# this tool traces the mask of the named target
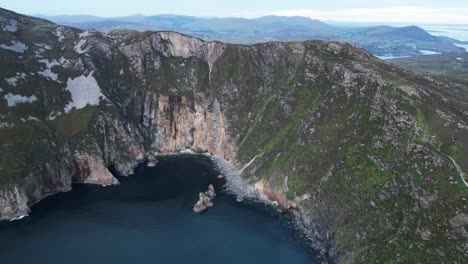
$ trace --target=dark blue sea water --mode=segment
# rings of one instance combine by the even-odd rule
[[[267,206],[250,202],[237,202],[234,197],[221,191],[223,180],[217,179],[217,173],[208,159],[185,156],[164,158],[155,168],[138,167],[135,175],[128,178],[119,178],[122,185],[111,187],[76,185],[71,192],[51,196],[34,206],[29,217],[20,221],[0,223],[0,259],[2,264],[17,263],[155,263],[256,263],[289,263],[317,263],[316,254],[291,226],[287,216],[279,214]],[[193,213],[192,209],[200,191],[204,191],[211,182],[219,193],[214,201],[215,206],[205,213],[200,215]]]

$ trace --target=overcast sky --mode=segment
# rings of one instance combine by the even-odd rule
[[[108,17],[138,14],[152,15],[157,14],[175,14],[199,16],[215,16],[220,17],[231,16],[251,18],[266,15],[306,16],[322,20],[349,21],[378,22],[440,23],[468,24],[468,0],[316,0],[199,0],[76,0],[72,1],[60,0],[0,0],[0,6],[21,13],[35,15],[69,15],[84,14]]]

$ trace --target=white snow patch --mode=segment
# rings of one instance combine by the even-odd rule
[[[123,75],[124,73],[123,67],[120,71],[120,75]]]
[[[29,121],[33,121],[40,122],[40,121],[37,117],[29,116],[25,119],[26,118],[21,118],[21,121],[24,122]]]
[[[12,44],[14,45],[8,46],[4,44],[2,44],[1,43],[0,48],[13,51],[19,53],[24,53],[24,52],[28,47],[23,43],[16,41],[12,41]]]
[[[15,20],[11,20],[10,19],[9,24],[8,24],[2,27],[2,29],[3,31],[16,32],[18,28],[18,22]]]
[[[456,60],[460,61],[464,61],[464,59],[459,57],[457,57]]]
[[[62,64],[61,63],[54,59],[51,61],[50,61],[47,59],[42,59],[37,61],[46,65],[46,69],[40,72],[37,73],[40,75],[41,75],[50,80],[57,81],[58,79],[58,74],[54,73],[51,68],[54,66],[58,66]]]
[[[70,63],[70,60],[68,59],[66,59],[62,56],[59,60],[60,64],[62,64],[62,65]]]
[[[14,86],[18,85],[17,84],[18,79],[15,77],[11,77],[9,78],[5,78],[5,81],[7,81],[9,85]]]
[[[47,59],[42,59],[37,61],[46,65],[46,67],[50,69],[51,67],[60,65],[62,63],[60,63],[55,59],[54,59],[51,61],[50,61]]]
[[[54,30],[56,31],[53,31],[53,34],[57,37],[59,42],[62,42],[65,38],[65,37],[62,31],[63,29],[63,27],[59,27]]]
[[[58,74],[54,73],[51,69],[45,69],[45,70],[38,72],[38,74],[46,78],[47,79],[54,81],[57,81],[58,79]]]
[[[37,58],[42,58],[43,57],[42,54],[45,50],[42,48],[39,49],[35,51],[36,57]]]
[[[51,50],[53,48],[49,45],[44,43],[36,43],[35,45],[42,48],[47,50]]]
[[[79,38],[80,38],[86,37],[92,34],[88,31],[85,31],[79,34]]]
[[[55,120],[55,118],[62,115],[62,113],[60,112],[57,113],[53,111],[49,114],[48,119],[51,120]]]
[[[21,79],[25,80],[26,74],[24,73],[16,73],[16,75],[12,77],[8,78],[5,78],[5,81],[7,81],[9,85],[14,86],[18,85],[17,84],[17,82],[20,78]]]
[[[3,92],[3,89],[0,88],[0,92]]]
[[[5,101],[6,100],[9,107],[16,106],[16,104],[25,103],[31,103],[37,100],[37,97],[34,95],[30,96],[30,97],[18,95],[14,95],[14,94],[9,93],[4,96]]]
[[[78,54],[82,54],[86,52],[91,48],[89,47],[83,50],[83,45],[86,44],[86,39],[82,39],[78,42],[79,43],[75,45],[74,49]]]
[[[14,124],[6,122],[2,123],[4,122],[0,122],[0,128],[11,128],[15,126]]]
[[[94,77],[92,76],[94,72],[92,72],[87,76],[82,75],[74,79],[69,78],[67,82],[67,86],[66,90],[70,91],[72,98],[72,102],[68,103],[65,107],[64,111],[66,113],[70,112],[73,108],[81,109],[88,105],[98,105],[101,99],[106,97],[102,93],[98,84]]]

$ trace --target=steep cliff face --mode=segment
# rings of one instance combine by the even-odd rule
[[[197,99],[194,103],[184,96],[168,96],[148,92],[145,97],[142,126],[149,131],[148,135],[153,137],[152,150],[156,150],[161,153],[175,153],[181,150],[190,149],[200,152],[208,152],[218,157],[228,160],[233,160],[235,151],[233,142],[229,142],[229,136],[226,130],[226,120],[221,110],[219,101],[215,99],[212,101],[208,100],[203,94],[199,94]]]
[[[295,213],[299,224],[329,261],[359,263],[378,262],[464,262],[468,259],[467,210],[468,186],[466,182],[468,143],[468,88],[462,84],[413,74],[374,58],[364,51],[345,43],[313,41],[297,43],[269,43],[247,46],[207,42],[172,32],[138,32],[121,30],[108,33],[76,30],[1,10],[0,15],[0,151],[0,219],[8,219],[28,213],[30,205],[51,194],[70,190],[73,183],[118,184],[107,168],[113,167],[120,175],[130,175],[138,164],[158,154],[173,153],[188,149],[198,152],[207,152],[236,166],[246,182],[255,187],[281,210]]]

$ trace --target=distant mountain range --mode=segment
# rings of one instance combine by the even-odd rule
[[[190,16],[172,15],[158,15],[152,16],[136,15],[121,17],[107,18],[83,15],[74,16],[40,16],[57,23],[81,29],[93,28],[100,31],[109,31],[115,29],[131,29],[140,31],[153,30],[167,30],[176,31],[198,37],[207,40],[217,40],[228,43],[247,44],[274,41],[299,41],[315,39],[324,40],[337,40],[349,42],[361,47],[378,56],[415,56],[425,54],[420,50],[441,53],[462,53],[466,50],[456,46],[452,43],[467,44],[468,43],[445,37],[434,36],[417,26],[396,27],[386,26],[363,27],[357,28],[332,26],[323,22],[305,17],[294,17],[266,16],[254,19],[236,18],[203,18]]]

